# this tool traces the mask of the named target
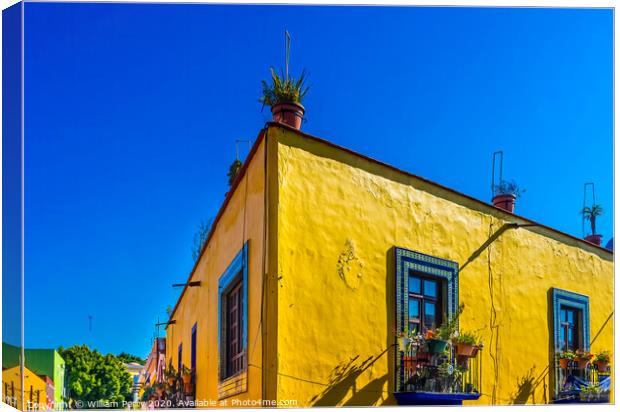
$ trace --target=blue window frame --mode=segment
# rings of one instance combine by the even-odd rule
[[[556,352],[568,350],[582,349],[589,352],[590,340],[589,296],[555,288],[551,288],[554,338],[554,347]]]
[[[178,354],[177,367],[177,371],[180,372],[181,372],[182,368],[182,342],[178,347]]]
[[[218,336],[218,361],[220,382],[232,376],[230,364],[235,364],[234,373],[239,373],[239,362],[241,362],[241,371],[247,370],[247,344],[248,334],[247,330],[248,306],[248,240],[243,246],[220,277],[218,283],[218,317],[219,321]],[[228,307],[231,300],[227,294],[234,288],[236,293],[240,293],[236,287],[241,284],[240,296],[235,296],[241,304],[235,307],[236,320],[240,320],[239,329],[235,331],[234,342],[236,353],[232,354],[229,347],[230,319]]]
[[[408,331],[411,323],[419,322],[424,309],[429,324],[435,323],[445,316],[448,320],[456,313],[458,306],[458,263],[401,248],[395,248],[396,262],[395,268],[396,318],[396,329],[399,333]],[[404,378],[402,364],[402,352],[397,351],[396,360],[397,364],[396,391],[399,392]]]
[[[196,353],[197,347],[196,349],[197,339],[197,324],[196,322],[192,328],[191,341],[191,370],[195,372],[196,366]]]

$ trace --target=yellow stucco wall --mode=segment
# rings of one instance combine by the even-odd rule
[[[261,292],[263,259],[264,213],[265,148],[263,141],[257,149],[220,218],[214,225],[214,232],[195,270],[192,281],[202,281],[201,286],[187,288],[171,318],[177,322],[167,327],[166,358],[166,366],[172,358],[173,367],[177,369],[177,354],[179,343],[183,344],[182,361],[185,366],[190,367],[191,345],[191,333],[193,325],[197,322],[196,400],[217,400],[217,406],[231,406],[232,399],[260,399],[262,390],[262,371]],[[248,382],[248,390],[228,398],[228,404],[219,404],[221,398],[218,394],[218,280],[247,240],[249,249],[248,264],[248,351],[249,355]]]
[[[270,250],[270,272],[277,270],[277,400],[295,399],[301,405],[374,405],[393,404],[394,326],[394,245],[457,262],[461,265],[459,298],[466,306],[461,322],[462,329],[478,331],[484,343],[482,395],[477,404],[543,403],[550,400],[548,371],[550,347],[548,290],[554,287],[584,294],[590,297],[591,338],[597,337],[591,350],[613,349],[613,319],[606,323],[613,312],[613,271],[612,254],[542,227],[508,229],[485,248],[479,249],[504,223],[525,221],[418,179],[285,129],[271,127],[268,132],[278,140],[277,151],[270,151],[270,157],[276,156],[279,191],[269,194],[269,204],[277,207],[277,221],[270,224],[270,238],[276,237],[277,251]]]
[[[47,399],[46,384],[45,380],[37,375],[27,368],[24,368],[24,386],[25,392],[24,397],[23,410],[47,409],[48,401],[53,402],[53,399]],[[16,366],[2,371],[2,393],[4,402],[10,404],[15,405],[18,409],[22,409],[20,367]],[[36,394],[39,390],[39,403],[37,404]],[[11,387],[14,387],[15,397],[12,396]],[[5,389],[5,383],[9,386]]]

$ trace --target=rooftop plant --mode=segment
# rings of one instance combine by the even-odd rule
[[[514,180],[511,181],[501,180],[498,185],[494,186],[495,195],[513,195],[518,198],[525,192],[525,189],[521,189]]]
[[[604,213],[604,211],[601,205],[594,204],[591,208],[589,207],[585,207],[581,210],[581,214],[590,222],[592,233],[593,235],[597,234],[596,231],[596,219]]]
[[[310,88],[305,84],[306,80],[306,74],[304,70],[297,79],[291,77],[277,74],[273,68],[270,68],[271,74],[271,84],[264,80],[262,82],[263,95],[259,100],[263,105],[272,106],[284,103],[301,103]]]

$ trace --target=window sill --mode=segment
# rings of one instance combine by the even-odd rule
[[[218,383],[218,400],[224,399],[237,394],[242,393],[247,391],[247,369],[223,380]]]

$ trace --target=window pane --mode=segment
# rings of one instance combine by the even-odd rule
[[[567,312],[567,321],[572,324],[573,322],[574,324],[574,311],[570,310],[568,311]]]
[[[426,327],[434,327],[436,322],[436,304],[434,303],[429,302],[425,302],[424,307],[424,322]]]
[[[559,334],[560,348],[564,349],[566,346],[566,342],[565,329],[564,327],[560,327]]]
[[[409,292],[411,293],[415,293],[420,294],[421,292],[421,279],[417,277],[413,276],[409,276]]]
[[[562,321],[566,321],[567,319],[566,309],[561,309],[560,314],[560,320]]]
[[[433,297],[437,297],[437,285],[436,281],[424,280],[424,295],[426,296]]]
[[[420,314],[419,315],[420,309],[419,300],[414,298],[410,298],[409,301],[409,317],[412,318],[419,318]]]

